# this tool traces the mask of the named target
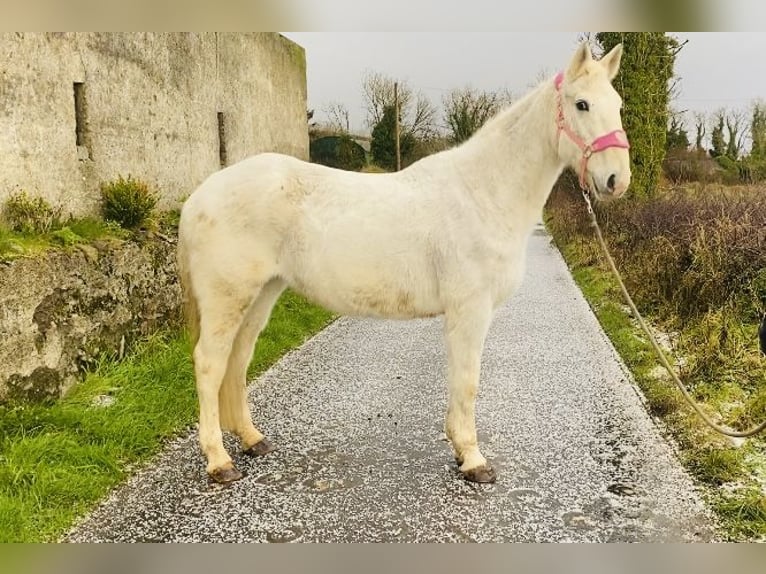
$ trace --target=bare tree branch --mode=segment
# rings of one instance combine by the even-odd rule
[[[338,102],[332,102],[323,110],[327,118],[327,125],[333,130],[342,133],[346,133],[350,132],[350,125],[349,112],[345,104]]]
[[[507,90],[500,92],[490,92],[477,90],[469,86],[455,89],[446,95],[443,101],[444,113],[444,120],[448,130],[450,139],[454,143],[460,143],[468,139],[485,123],[510,101],[510,94]]]
[[[430,101],[421,93],[415,93],[405,81],[398,81],[399,102],[402,130],[421,139],[431,136],[435,130],[436,109]],[[370,129],[379,123],[383,117],[386,107],[394,105],[394,85],[397,81],[378,72],[369,72],[363,80],[363,97],[367,113],[366,123]]]
[[[415,104],[413,113],[407,115],[411,116],[408,121],[405,115],[405,126],[407,130],[419,139],[427,139],[434,135],[437,111],[431,102],[423,94],[418,94]]]
[[[732,110],[726,113],[725,123],[728,134],[727,151],[727,155],[734,160],[738,159],[744,146],[744,142],[747,134],[745,133],[746,119],[745,114],[740,110]]]
[[[705,139],[707,131],[706,127],[708,119],[706,113],[698,111],[694,113],[695,129],[695,145],[696,149],[700,150],[704,149]]]

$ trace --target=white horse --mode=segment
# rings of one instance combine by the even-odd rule
[[[620,117],[621,99],[610,83],[619,69],[622,47],[618,46],[600,60],[594,60],[586,43],[579,47],[566,70],[497,115],[463,145],[422,159],[398,173],[366,174],[341,171],[273,153],[254,156],[213,174],[190,196],[183,207],[179,229],[178,262],[188,320],[195,345],[193,355],[200,408],[199,437],[210,478],[222,483],[241,478],[222,442],[222,428],[238,434],[246,454],[262,456],[274,448],[252,422],[246,399],[246,373],[256,340],[281,292],[288,286],[337,314],[408,319],[443,315],[448,355],[449,401],[445,429],[464,478],[478,482],[493,482],[496,475],[478,447],[474,412],[484,342],[494,311],[518,288],[524,274],[527,243],[554,183],[566,166],[572,166],[597,198],[622,196],[630,181],[629,156]]]

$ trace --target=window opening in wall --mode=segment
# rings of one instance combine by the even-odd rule
[[[87,115],[87,106],[85,94],[85,86],[83,82],[74,82],[73,86],[75,110],[75,129],[76,143],[78,151],[78,157],[81,159],[90,159],[90,142],[88,130]]]
[[[217,115],[218,128],[219,144],[219,161],[222,168],[227,165],[226,133],[225,126],[225,118],[223,112],[218,112]]]

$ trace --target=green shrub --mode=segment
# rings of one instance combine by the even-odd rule
[[[124,238],[127,234],[126,230],[121,227],[116,221],[104,221],[99,218],[93,217],[84,217],[86,218],[70,219],[67,223],[66,227],[85,241],[90,241],[106,237],[119,238]]]
[[[722,169],[720,180],[724,185],[735,185],[743,181],[743,176],[740,167],[741,165],[739,161],[731,159],[731,158],[725,155],[715,156],[715,160]]]
[[[126,229],[136,229],[146,224],[150,219],[158,200],[157,196],[146,183],[133,179],[129,176],[125,179],[120,175],[117,180],[105,183],[101,185],[103,215],[106,220],[116,222]]]
[[[766,181],[766,159],[758,157],[754,157],[750,156],[739,161],[739,171],[741,182],[749,184]]]
[[[11,230],[21,233],[30,234],[42,234],[47,233],[59,226],[62,212],[62,207],[53,207],[44,199],[40,197],[30,197],[26,192],[22,191],[8,197],[4,207],[4,218]]]
[[[310,155],[311,161],[331,167],[352,171],[358,171],[366,165],[366,154],[363,148],[349,136],[344,134],[343,135],[324,136],[314,140],[310,144]]]
[[[84,240],[81,236],[75,233],[70,227],[66,226],[51,233],[53,241],[64,246],[71,246],[83,242]]]
[[[670,89],[676,55],[681,45],[677,39],[664,32],[597,32],[596,39],[606,54],[620,42],[623,46],[620,70],[613,84],[625,103],[622,115],[623,126],[630,140],[630,153],[632,177],[629,195],[634,196],[652,196],[655,192],[659,181],[666,148],[668,125],[668,105],[670,101]]]
[[[392,171],[396,170],[396,159],[395,126],[396,118],[394,106],[386,106],[382,118],[372,129],[370,151],[373,162],[382,168]],[[400,151],[401,167],[403,168],[412,163],[416,140],[412,133],[405,130],[400,130]]]

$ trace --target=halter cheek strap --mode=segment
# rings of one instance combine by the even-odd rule
[[[593,154],[609,148],[614,147],[625,149],[629,149],[630,145],[626,133],[622,130],[615,130],[604,135],[598,137],[588,144],[576,133],[569,127],[564,117],[562,101],[560,88],[563,82],[564,76],[564,72],[559,72],[555,78],[555,85],[557,93],[557,117],[556,121],[558,132],[558,138],[563,131],[576,146],[581,150],[582,154],[580,165],[579,182],[581,187],[585,192],[589,189],[585,178],[587,170],[587,163],[589,159]]]

